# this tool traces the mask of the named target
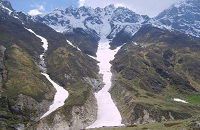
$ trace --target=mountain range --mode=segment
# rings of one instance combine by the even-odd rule
[[[85,30],[94,30],[100,38],[102,35],[106,35],[107,38],[113,40],[113,43],[116,35],[125,35],[126,38],[122,39],[118,39],[118,46],[122,45],[122,44],[127,42],[127,40],[132,36],[139,30],[142,25],[151,24],[158,27],[177,30],[183,33],[189,34],[193,36],[199,37],[200,23],[200,19],[199,9],[200,5],[198,0],[187,0],[189,1],[180,2],[173,5],[159,14],[159,15],[154,18],[150,18],[146,15],[139,15],[132,11],[127,8],[121,7],[115,8],[114,5],[110,5],[104,8],[99,8],[93,9],[89,7],[84,7],[77,8],[71,7],[63,9],[57,9],[50,13],[35,16],[34,19],[41,22],[46,24],[54,29],[58,31],[65,32],[73,32],[73,28],[81,28]],[[110,44],[113,45],[112,41]]]
[[[112,80],[112,87],[109,92],[122,117],[122,122],[126,127],[123,129],[133,129],[142,124],[155,123],[154,129],[157,127],[155,122],[167,122],[161,128],[164,129],[169,126],[173,129],[181,129],[180,123],[171,123],[166,121],[171,121],[184,120],[185,124],[184,127],[188,129],[192,129],[193,125],[199,122],[200,106],[200,99],[199,95],[200,91],[200,37],[200,0],[188,0],[177,3],[160,13],[157,17],[151,18],[145,15],[139,15],[127,8],[121,7],[116,8],[114,5],[109,5],[104,8],[99,8],[84,7],[76,8],[72,7],[56,9],[52,12],[35,16],[30,16],[22,12],[16,12],[8,0],[0,0],[0,104],[0,130],[46,129],[75,130],[83,129],[92,124],[97,118],[97,102],[94,95],[103,87],[102,76],[99,72],[98,61],[94,59],[97,55],[99,41],[109,39],[110,49],[115,49],[122,45],[111,64]],[[69,96],[64,105],[49,115],[41,119],[42,115],[47,111],[52,103],[56,91],[53,86],[41,72],[45,72],[42,68],[47,69],[47,73],[49,77],[69,92]],[[48,49],[45,53],[41,40],[38,35],[44,37],[48,42]],[[175,97],[189,102],[183,103],[174,101]],[[44,53],[44,63],[41,64],[41,55]],[[27,30],[31,29],[34,33]]]

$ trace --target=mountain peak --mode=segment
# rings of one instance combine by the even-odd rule
[[[111,4],[105,7],[106,8],[115,9],[115,8],[114,4]]]
[[[132,11],[127,8],[121,7],[116,8],[112,3],[104,8],[102,8],[98,7],[94,9],[90,7],[87,7],[83,6],[79,8],[70,7],[65,9],[66,10],[55,10],[49,14],[41,15],[36,16],[35,19],[48,25],[58,31],[73,32],[73,29],[76,28],[91,29],[95,31],[100,36],[98,37],[104,36],[108,36],[108,34],[110,38],[113,37],[123,29],[127,28],[127,26],[130,30],[132,35],[133,34],[138,30],[141,25],[140,23],[146,20],[145,19],[144,17]]]
[[[7,9],[8,11],[8,9],[12,11],[15,11],[12,7],[11,3],[9,1],[5,0],[0,0],[0,9]]]
[[[152,19],[151,21],[153,24],[158,25],[163,25],[167,27],[168,28],[172,28],[181,32],[195,36],[199,37],[200,35],[200,29],[199,31],[200,25],[200,4],[199,0],[188,0],[180,2],[174,4],[167,9],[162,12],[156,17],[155,16],[154,22]]]

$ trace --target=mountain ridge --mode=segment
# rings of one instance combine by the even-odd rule
[[[102,88],[101,75],[98,74],[99,69],[97,65],[98,61],[89,57],[86,53],[95,57],[99,40],[110,39],[111,49],[123,45],[111,63],[113,76],[112,81],[113,85],[110,91],[112,97],[122,116],[124,124],[128,126],[138,124],[160,122],[170,120],[183,119],[198,116],[199,112],[199,83],[200,59],[199,55],[200,41],[198,37],[194,37],[180,32],[168,25],[162,23],[163,18],[167,16],[164,12],[155,21],[146,16],[139,15],[128,9],[123,7],[116,8],[112,5],[102,8],[91,9],[90,7],[58,9],[53,13],[49,15],[44,14],[41,19],[52,24],[52,28],[36,20],[38,16],[32,17],[22,12],[17,12],[13,10],[11,5],[4,0],[1,0],[5,5],[0,4],[0,40],[1,44],[0,51],[0,73],[0,126],[9,129],[53,129],[57,128],[64,129],[82,129],[93,123],[96,119],[97,115],[97,107],[94,92]],[[47,72],[54,81],[69,91],[69,98],[65,101],[65,105],[41,120],[39,118],[47,110],[51,103],[55,91],[50,83],[40,74],[41,70],[38,68],[39,60],[39,55],[44,51],[41,41],[33,34],[28,32],[26,28],[30,28],[37,34],[47,39],[49,46],[48,50],[44,56]],[[69,32],[56,32],[56,27],[66,28]],[[173,98],[179,98],[188,102],[187,104],[175,102]],[[38,87],[45,91],[39,91]],[[44,99],[49,100],[48,104]],[[41,108],[39,103],[43,103]],[[173,15],[169,18],[174,19]],[[40,86],[35,85],[37,82]],[[33,92],[28,90],[34,89]]]
[[[119,7],[117,8],[113,5],[109,5],[104,8],[100,8],[98,7],[94,9],[90,7],[84,7],[76,8],[72,7],[54,10],[53,12],[39,15],[33,17],[34,19],[44,23],[58,31],[73,32],[73,28],[81,28],[85,30],[89,29],[95,31],[98,37],[100,38],[104,36],[111,41],[110,44],[112,49],[114,49],[118,46],[120,46],[127,42],[140,28],[143,24],[144,25],[150,24],[156,27],[169,29],[170,30],[176,30],[194,36],[199,37],[200,33],[200,14],[195,12],[199,12],[200,4],[199,6],[198,0],[191,1],[189,0],[185,0],[185,1],[173,4],[167,9],[162,12],[157,16],[153,18],[149,18],[147,15],[140,15],[127,8],[123,7]],[[116,41],[120,41],[117,44]],[[115,36],[118,35],[118,37]]]
[[[170,29],[174,29],[184,33],[198,37],[200,36],[200,7],[199,0],[186,0],[174,4],[167,9],[162,12],[157,16],[148,22],[156,26],[163,26]]]
[[[141,16],[135,13],[127,8],[121,7],[115,8],[114,5],[109,5],[104,8],[97,8],[93,9],[89,7],[85,7],[75,8],[71,7],[63,9],[57,9],[52,12],[48,14],[44,14],[36,16],[34,16],[35,19],[41,22],[45,23],[56,30],[61,31],[73,31],[72,28],[77,28],[77,27],[85,29],[89,28],[94,30],[98,33],[97,34],[101,35],[101,33],[105,33],[99,30],[102,26],[102,24],[111,24],[109,25],[112,29],[112,32],[107,32],[110,37],[111,38],[118,33],[121,29],[126,27],[126,24],[133,23],[139,23],[144,22],[147,18],[148,20],[148,16]],[[117,27],[116,23],[124,23],[118,27]],[[60,18],[66,21],[66,23],[63,23],[61,19],[59,22],[59,18]],[[128,32],[131,33],[136,33],[134,32]],[[77,23],[77,20],[79,24],[75,24]],[[81,11],[85,11],[84,13]],[[56,18],[54,17],[57,16]],[[51,19],[52,16],[52,21]],[[58,28],[61,27],[60,29]],[[116,30],[118,29],[119,31]]]

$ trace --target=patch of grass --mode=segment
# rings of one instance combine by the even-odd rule
[[[193,127],[195,123],[190,123],[192,124],[189,124],[186,126]]]
[[[190,96],[185,100],[188,102],[195,105],[200,105],[200,96]]]

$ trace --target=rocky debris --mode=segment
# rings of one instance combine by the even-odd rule
[[[19,124],[15,124],[14,127],[16,130],[25,130],[25,125],[20,123]]]
[[[91,95],[88,99],[83,106],[74,106],[72,109],[72,119],[71,121],[73,125],[72,124],[71,130],[80,129],[82,129],[92,124],[97,118],[97,103],[96,99],[92,93]]]
[[[195,123],[193,127],[193,129],[200,129],[200,123]]]
[[[34,99],[28,96],[21,94],[20,95],[19,93],[18,98],[15,102],[15,106],[12,106],[12,110],[13,110],[18,113],[25,110],[26,109],[30,111],[32,113],[29,113],[30,117],[30,120],[33,121],[38,121],[43,114],[49,109],[49,107],[52,103],[52,102],[45,100],[41,101],[43,102],[38,102]]]
[[[94,92],[98,92],[99,91],[103,88],[104,84],[102,80],[102,78],[99,74],[98,78],[99,76],[99,79],[94,79],[87,77],[83,77],[84,80],[93,87]]]

